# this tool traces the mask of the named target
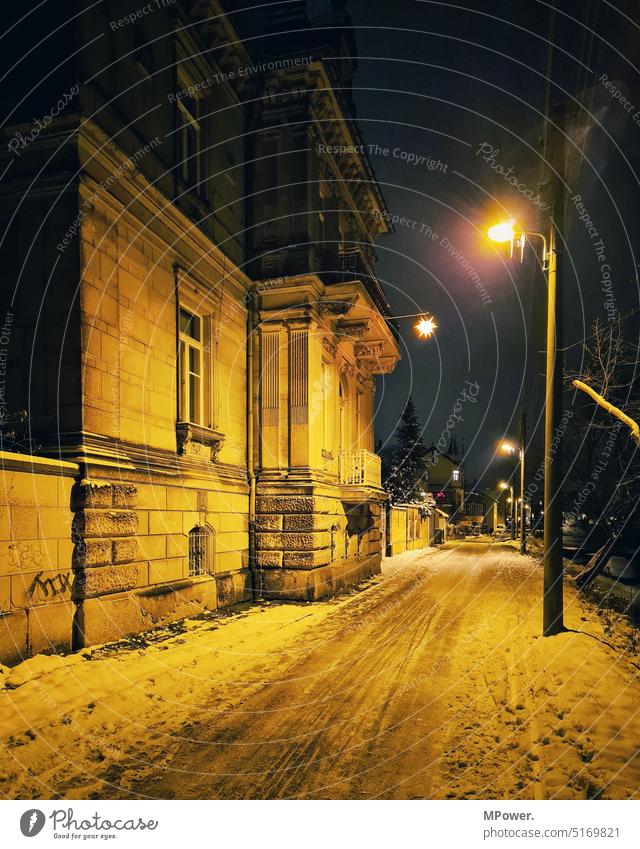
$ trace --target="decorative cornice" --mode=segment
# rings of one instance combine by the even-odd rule
[[[318,310],[321,315],[343,316],[347,315],[352,311],[359,299],[358,293],[342,298],[337,298],[329,296],[319,301]]]
[[[368,333],[371,325],[371,320],[367,319],[363,320],[343,320],[338,322],[336,331],[340,336],[358,339],[362,337]]]

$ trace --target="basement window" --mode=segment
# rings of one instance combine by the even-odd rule
[[[201,576],[213,573],[213,532],[206,527],[200,526],[195,526],[189,533],[189,577],[194,577]]]

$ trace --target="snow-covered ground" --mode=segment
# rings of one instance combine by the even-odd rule
[[[118,798],[136,796],[192,798],[374,798],[544,798],[637,797],[640,791],[640,661],[635,630],[615,613],[600,613],[566,587],[568,633],[545,639],[540,636],[542,575],[539,563],[504,546],[473,541],[386,560],[383,575],[336,599],[314,604],[261,604],[182,623],[115,645],[98,647],[70,657],[36,657],[2,674],[0,696],[0,791],[7,798]]]

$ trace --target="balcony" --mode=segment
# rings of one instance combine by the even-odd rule
[[[321,258],[322,270],[321,275],[326,284],[348,282],[358,280],[364,285],[377,308],[384,317],[390,315],[391,310],[385,295],[366,253],[361,248],[352,248],[348,249],[342,249],[338,252],[325,252]],[[391,319],[388,323],[395,335],[398,331],[395,322]]]
[[[359,449],[351,451],[341,451],[339,457],[339,485],[348,487],[371,488],[381,489],[381,458],[376,454],[365,449]]]

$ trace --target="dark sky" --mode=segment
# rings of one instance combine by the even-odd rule
[[[467,380],[480,385],[476,403],[467,400],[455,431],[459,445],[466,439],[468,475],[489,487],[503,474],[504,462],[492,459],[497,442],[504,434],[516,436],[520,411],[524,407],[533,431],[541,409],[540,352],[544,347],[545,282],[531,253],[523,265],[510,259],[505,248],[494,249],[483,236],[486,224],[508,213],[526,228],[539,229],[539,207],[522,194],[529,187],[538,195],[550,10],[544,2],[437,2],[352,0],[347,7],[355,24],[360,58],[354,92],[365,143],[391,149],[387,155],[374,152],[371,158],[391,212],[410,221],[379,241],[378,271],[396,314],[431,310],[440,324],[436,339],[423,343],[414,337],[411,321],[400,321],[405,348],[399,369],[380,383],[378,434],[385,439],[391,434],[410,392],[416,404],[429,442],[437,442]],[[638,153],[640,138],[640,88],[636,69],[640,30],[625,14],[640,20],[639,10],[595,2],[561,3],[556,14],[550,100],[571,105],[567,123],[570,195],[579,193],[606,247],[616,311],[637,307],[635,247],[638,227]],[[609,316],[601,286],[601,267],[588,234],[569,202],[565,284],[565,340],[571,365],[579,364],[580,340],[589,335],[593,318]],[[447,171],[430,171],[392,154],[394,149],[442,161]],[[498,149],[493,161],[517,176],[522,191],[511,188],[478,151]],[[628,112],[599,79],[604,73],[635,107]],[[429,240],[427,227],[439,235]]]

